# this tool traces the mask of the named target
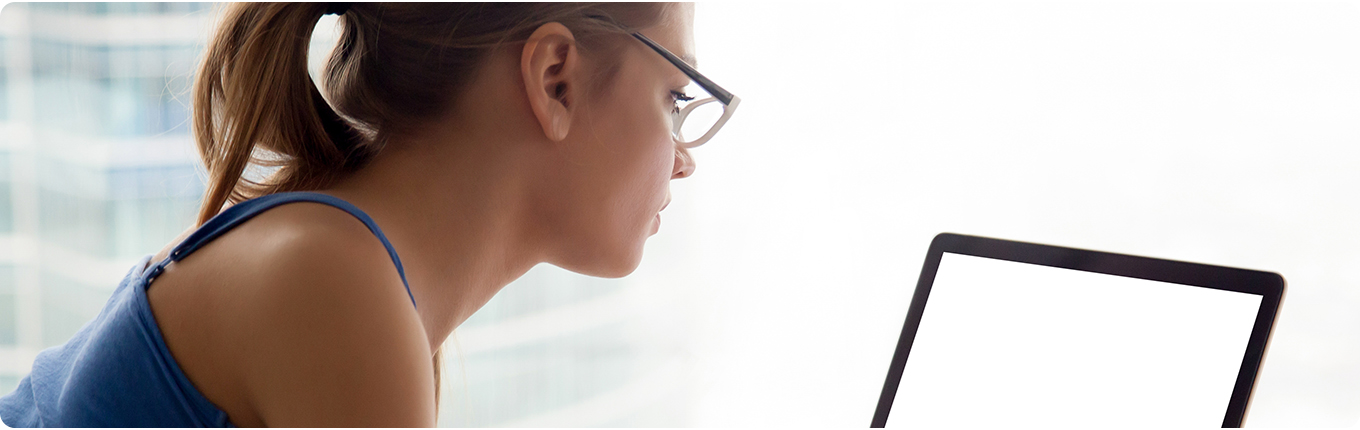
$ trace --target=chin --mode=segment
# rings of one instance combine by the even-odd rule
[[[622,278],[634,272],[640,263],[640,258],[626,261],[594,261],[584,264],[554,263],[553,264],[570,271],[584,275],[603,278]]]
[[[605,278],[622,278],[634,272],[640,264],[642,256],[642,243],[640,239],[638,244],[593,252],[581,252],[550,263],[567,270],[584,275]]]
[[[603,278],[622,278],[634,272],[638,266],[638,261],[631,264],[625,264],[614,267],[607,268],[593,273],[587,273],[587,275]]]

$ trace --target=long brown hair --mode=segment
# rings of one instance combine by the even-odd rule
[[[571,29],[582,51],[607,51],[628,33],[660,22],[665,9],[654,4],[410,3],[351,3],[340,17],[341,36],[324,70],[325,98],[308,74],[307,57],[311,34],[330,3],[231,3],[222,11],[220,24],[209,43],[194,84],[192,130],[209,178],[198,219],[200,226],[227,205],[274,192],[322,189],[367,164],[392,138],[410,132],[446,112],[490,50],[522,41],[540,25],[556,21]],[[441,347],[433,356],[436,405],[439,398]],[[252,166],[267,173],[256,179],[242,176]]]

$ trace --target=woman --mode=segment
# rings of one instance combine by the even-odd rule
[[[668,181],[689,176],[695,168],[686,149],[708,141],[740,102],[677,57],[692,58],[692,7],[660,4],[236,4],[228,5],[196,78],[193,129],[210,179],[198,227],[133,268],[100,314],[66,344],[42,352],[16,391],[0,399],[0,419],[10,426],[348,426],[433,426],[436,418],[439,348],[449,334],[504,286],[541,261],[593,276],[620,277],[636,269],[644,242],[660,225],[659,213],[669,202]],[[320,16],[340,13],[343,33],[325,71],[325,99],[306,73],[308,40]],[[693,97],[682,92],[692,78],[718,99],[719,116],[689,121]]]

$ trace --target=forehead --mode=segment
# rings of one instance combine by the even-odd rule
[[[640,32],[665,48],[692,66],[696,66],[696,59],[693,36],[693,23],[694,7],[693,3],[665,4],[659,23]]]

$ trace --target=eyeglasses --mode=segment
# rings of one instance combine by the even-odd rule
[[[655,42],[635,31],[633,36],[647,45],[677,67],[712,97],[697,99],[690,97],[677,98],[682,103],[673,114],[673,137],[682,147],[689,148],[698,147],[712,138],[734,113],[740,102],[740,98],[732,94],[708,79],[687,63]]]

